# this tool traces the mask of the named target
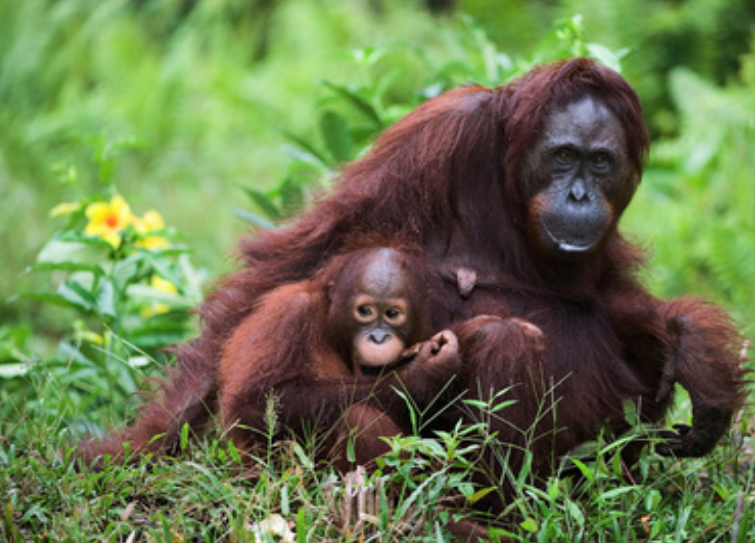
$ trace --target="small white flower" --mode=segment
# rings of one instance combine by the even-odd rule
[[[256,543],[266,543],[271,541],[283,543],[293,543],[295,540],[295,534],[291,529],[288,522],[282,516],[277,514],[273,514],[259,522],[252,524],[250,528],[254,535],[253,541]]]

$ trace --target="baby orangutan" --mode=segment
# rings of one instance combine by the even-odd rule
[[[220,363],[219,392],[221,419],[235,443],[243,447],[260,439],[260,431],[265,431],[265,409],[271,390],[279,399],[278,423],[281,428],[298,432],[313,427],[320,432],[336,429],[336,440],[348,434],[355,439],[356,464],[364,464],[388,450],[380,436],[393,436],[409,430],[408,404],[396,391],[403,391],[420,410],[436,398],[459,369],[458,342],[453,332],[443,331],[422,343],[417,342],[430,336],[432,328],[427,293],[435,281],[421,260],[407,251],[381,247],[357,250],[334,258],[319,271],[314,279],[282,286],[263,297],[256,308],[235,331],[227,343]],[[337,467],[346,469],[345,458],[334,458]],[[330,442],[327,448],[341,450]]]
[[[431,307],[432,291],[440,287],[440,281],[412,249],[375,247],[355,249],[332,258],[309,280],[283,285],[261,297],[251,312],[227,340],[214,376],[194,371],[185,358],[171,379],[163,382],[163,393],[144,404],[134,425],[112,433],[99,440],[84,439],[78,446],[78,454],[85,464],[96,467],[105,455],[122,462],[125,442],[136,457],[147,453],[170,454],[177,452],[182,427],[188,424],[193,431],[202,430],[217,412],[229,437],[242,448],[264,440],[262,434],[273,431],[277,437],[288,431],[298,433],[310,428],[322,435],[331,434],[324,442],[338,468],[348,469],[340,444],[345,436],[355,436],[356,463],[364,464],[388,450],[381,436],[392,436],[411,430],[407,401],[401,394],[409,397],[416,408],[423,409],[436,399],[460,368],[457,337],[445,330],[422,342],[437,328],[434,321],[443,318],[444,307]],[[271,393],[278,398],[277,427],[271,429],[265,415]]]

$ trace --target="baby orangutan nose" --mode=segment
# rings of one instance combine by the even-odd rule
[[[390,334],[384,331],[380,330],[376,330],[369,334],[369,340],[377,344],[383,344],[386,340],[390,338]]]

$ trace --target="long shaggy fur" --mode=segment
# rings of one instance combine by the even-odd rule
[[[459,267],[474,270],[478,281],[469,298],[461,298],[454,283],[429,296],[428,303],[449,308],[438,327],[456,327],[465,364],[457,381],[459,388],[479,397],[515,385],[511,393],[519,402],[506,409],[506,421],[492,421],[501,442],[521,443],[520,431],[533,425],[545,396],[553,394],[555,416],[540,419],[532,449],[540,473],[547,473],[554,459],[592,436],[606,423],[620,431],[625,429],[623,403],[637,403],[645,420],[660,421],[669,406],[675,381],[689,390],[695,407],[693,430],[681,436],[671,452],[682,455],[707,453],[727,428],[733,414],[743,402],[743,376],[738,357],[739,336],[725,313],[692,297],[665,303],[649,294],[635,277],[644,260],[642,252],[623,238],[613,226],[595,256],[575,263],[556,261],[541,253],[526,235],[527,205],[523,189],[529,179],[523,162],[551,112],[587,95],[608,108],[624,129],[631,174],[625,182],[627,198],[613,209],[616,221],[639,182],[648,139],[636,93],[618,74],[589,60],[579,59],[542,66],[508,85],[493,89],[474,86],[449,91],[419,106],[378,138],[369,153],[343,170],[334,191],[293,224],[249,238],[240,244],[244,267],[220,283],[199,310],[203,328],[200,337],[176,349],[178,366],[159,397],[146,404],[135,426],[110,438],[102,445],[86,444],[88,457],[113,449],[112,444],[127,441],[142,450],[170,450],[176,439],[174,429],[184,421],[198,427],[216,407],[218,365],[231,335],[268,294],[285,285],[308,280],[331,258],[369,235],[399,237],[422,248],[423,257],[436,275],[452,279]],[[528,321],[543,333],[540,341],[528,337],[512,318]],[[470,319],[487,313],[499,321],[481,323]],[[282,345],[297,339],[268,331]],[[147,446],[154,433],[167,432],[164,438]],[[260,326],[274,323],[259,314]]]

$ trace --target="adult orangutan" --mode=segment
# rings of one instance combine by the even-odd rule
[[[519,79],[496,89],[471,86],[447,92],[421,105],[380,136],[369,153],[345,168],[334,191],[289,227],[259,234],[241,243],[244,268],[227,278],[202,306],[203,329],[199,338],[177,349],[179,365],[160,402],[149,403],[142,416],[160,433],[171,419],[200,421],[207,413],[196,408],[197,400],[215,394],[218,367],[229,340],[265,294],[291,282],[305,281],[344,246],[372,234],[401,237],[421,247],[428,265],[440,276],[450,278],[444,290],[428,295],[427,303],[449,306],[450,315],[436,326],[457,330],[463,365],[457,384],[468,391],[468,397],[485,399],[510,387],[506,397],[519,400],[490,423],[502,443],[526,444],[533,453],[535,472],[546,475],[555,459],[593,436],[605,424],[621,432],[626,426],[622,404],[637,403],[644,421],[660,421],[671,403],[675,382],[690,391],[694,423],[660,449],[664,453],[696,457],[712,450],[743,401],[743,373],[738,362],[739,335],[723,311],[695,298],[661,301],[647,292],[636,277],[644,258],[617,230],[617,223],[640,182],[644,156],[649,145],[638,98],[627,82],[615,72],[586,58],[540,66]],[[274,336],[282,345],[296,345],[297,339],[283,334]],[[469,270],[475,275],[473,288],[468,284]],[[534,427],[527,440],[521,430]],[[550,406],[548,417],[538,416]]]

